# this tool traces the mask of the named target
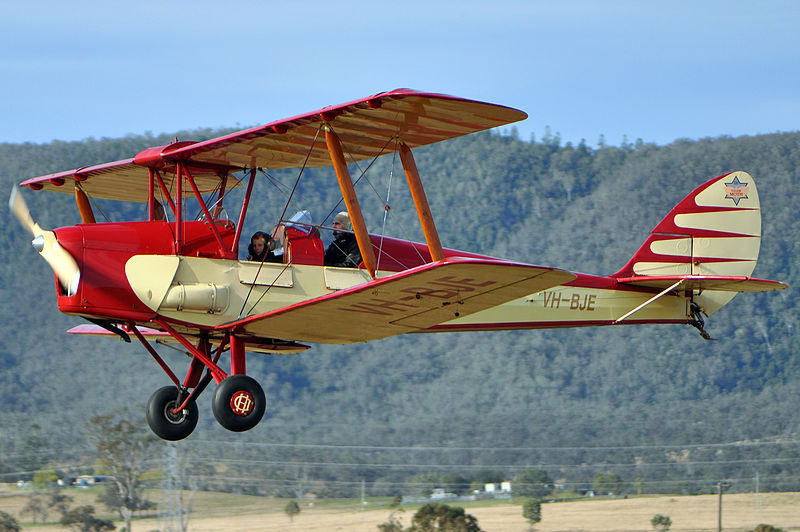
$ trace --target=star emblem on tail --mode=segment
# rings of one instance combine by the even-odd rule
[[[732,199],[737,207],[740,200],[748,198],[748,183],[741,183],[739,180],[737,175],[731,183],[724,183],[726,196],[725,199]]]

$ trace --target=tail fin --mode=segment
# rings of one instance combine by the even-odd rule
[[[671,210],[667,216],[655,227],[645,242],[623,268],[612,277],[620,278],[659,276],[702,276],[749,277],[755,269],[760,247],[761,227],[760,205],[755,181],[747,172],[738,171],[715,178],[698,187]],[[708,316],[729,302],[738,292],[706,290],[693,299]]]

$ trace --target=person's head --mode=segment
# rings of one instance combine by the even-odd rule
[[[259,231],[254,234],[251,238],[250,251],[253,256],[261,256],[268,248],[268,244],[270,240],[269,235],[263,232]]]
[[[332,225],[334,229],[334,235],[337,236],[343,231],[346,231],[350,229],[350,218],[348,212],[342,211],[335,215]]]

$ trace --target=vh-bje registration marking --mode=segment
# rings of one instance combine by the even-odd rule
[[[469,278],[457,278],[453,276],[444,276],[423,283],[398,290],[389,298],[373,297],[366,300],[338,308],[347,311],[392,316],[409,314],[408,311],[430,309],[430,297],[444,305],[458,303],[462,296],[471,292],[483,292],[495,285],[500,284],[496,281],[486,281]]]
[[[597,300],[597,294],[582,294],[578,293],[566,294],[559,291],[543,291],[543,304],[544,308],[559,309],[563,306],[569,310],[588,311],[595,311]]]

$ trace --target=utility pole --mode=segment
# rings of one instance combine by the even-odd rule
[[[756,508],[760,508],[760,497],[759,499],[760,491],[760,482],[759,473],[757,470],[755,479],[756,501]]]
[[[163,473],[161,481],[160,497],[158,510],[159,530],[166,532],[179,532],[181,528],[182,507],[179,490],[181,490],[178,460],[178,448],[175,442],[166,442],[163,458],[162,467]]]
[[[731,483],[726,481],[719,481],[716,485],[718,489],[718,526],[717,531],[722,532],[722,496],[724,488],[730,487]]]
[[[365,498],[365,481],[366,480],[362,479],[361,484],[361,512],[365,512],[365,503],[366,505]]]

